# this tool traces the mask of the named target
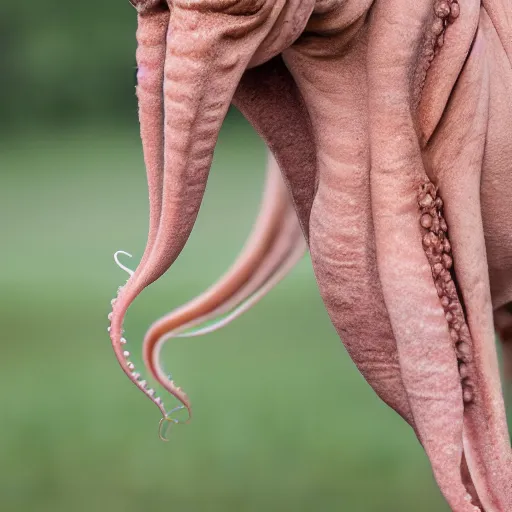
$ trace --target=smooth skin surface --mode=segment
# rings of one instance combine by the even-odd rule
[[[210,296],[199,297],[193,313],[176,322],[176,313],[154,325],[146,337],[144,358],[151,375],[190,410],[188,398],[160,368],[159,349],[174,330],[241,303],[231,295],[241,289],[241,301],[285,270],[297,241],[295,216],[288,222],[290,199],[309,245],[320,292],[332,321],[354,362],[378,395],[413,427],[429,458],[440,489],[454,512],[505,512],[512,509],[512,459],[494,343],[493,311],[504,342],[509,338],[512,289],[512,225],[506,183],[510,181],[510,98],[512,7],[498,0],[423,0],[413,3],[403,0],[289,1],[245,0],[177,0],[167,2],[133,2],[139,13],[138,49],[141,134],[147,167],[151,206],[148,244],[140,265],[113,302],[110,335],[119,362],[130,379],[159,406],[165,421],[176,422],[127,358],[121,331],[126,310],[141,291],[165,273],[184,247],[199,210],[218,133],[231,101],[239,108],[267,143],[291,193],[289,199],[278,193],[279,179],[271,183],[262,207],[263,228],[255,227],[257,241],[249,266],[234,264],[233,280],[221,281]]]

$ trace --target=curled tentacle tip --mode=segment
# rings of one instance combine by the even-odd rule
[[[159,423],[159,437],[161,440],[166,442],[169,441],[167,435],[171,425],[181,424],[185,424],[189,423],[190,419],[190,410],[186,406],[182,405],[176,407],[170,411],[163,417],[161,419]],[[183,421],[172,417],[171,415],[175,412],[185,409],[186,408],[188,412],[188,416],[187,420]]]
[[[161,441],[168,442],[169,440],[167,436],[170,426],[170,425],[179,423],[178,422],[178,420],[165,416],[166,417],[162,417],[159,423],[159,430],[158,434]]]
[[[131,258],[133,257],[130,253],[123,251],[119,250],[121,251],[117,251],[114,255],[114,260],[118,267],[127,272],[131,277],[134,273],[135,272],[124,265],[119,261],[119,256],[120,254],[125,255]]]

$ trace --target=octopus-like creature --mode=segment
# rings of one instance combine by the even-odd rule
[[[191,232],[202,200],[219,130],[231,103],[239,109],[265,141],[269,151],[267,178],[260,213],[248,243],[230,270],[205,293],[153,323],[143,341],[143,359],[147,372],[191,414],[190,399],[163,369],[159,349],[171,337],[201,335],[229,323],[267,293],[309,249],[318,286],[330,318],[353,361],[380,398],[409,423],[428,456],[439,488],[454,512],[512,512],[512,456],[495,343],[496,330],[503,344],[505,368],[512,371],[512,2],[502,0],[131,0],[138,14],[137,48],[139,117],[150,199],[149,234],[141,262],[113,301],[109,331],[114,350],[123,371],[162,411],[162,427],[178,421],[133,366],[123,335],[123,322],[128,308],[141,291],[164,274],[180,254]]]

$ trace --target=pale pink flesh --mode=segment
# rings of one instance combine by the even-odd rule
[[[332,45],[310,47],[311,62],[301,56],[302,41],[285,55],[294,79],[284,72],[279,59],[244,74],[234,99],[275,151],[277,159],[303,161],[301,166],[282,165],[305,233],[310,236],[316,275],[331,317],[354,360],[377,392],[413,425],[430,458],[437,481],[454,512],[476,510],[466,491],[472,484],[464,469],[464,454],[481,503],[487,512],[504,512],[512,509],[511,456],[493,340],[491,299],[483,231],[494,224],[479,203],[481,172],[492,156],[484,155],[485,134],[490,130],[489,77],[497,76],[483,65],[497,54],[487,54],[486,43],[493,43],[493,53],[501,41],[510,63],[510,8],[497,0],[482,2],[491,17],[473,0],[460,3],[461,15],[444,33],[445,46],[430,63],[436,39],[433,35],[433,1],[380,0],[373,3],[370,18],[363,17],[371,2],[347,2],[345,29]],[[455,272],[472,337],[472,358],[468,371],[474,395],[464,406],[456,354],[421,241],[425,230],[419,226],[418,186],[430,178],[441,188],[455,260]],[[194,173],[184,172],[170,178],[165,170],[162,219],[170,219],[176,248],[167,255],[168,229],[161,223],[151,255],[125,302],[126,307],[141,289],[164,272],[185,242],[196,215],[213,147],[208,141],[200,152],[205,161],[194,180],[194,199],[182,204],[191,208],[177,214],[178,206],[168,206],[165,197],[185,197],[182,186]],[[185,129],[190,141],[205,140],[218,129],[218,115],[207,117],[214,105],[203,102],[190,109],[188,94],[179,100],[197,116]],[[175,29],[195,30],[203,21],[209,37],[216,30],[200,16],[178,18]],[[353,45],[347,55],[326,62],[324,53],[343,46],[356,33],[362,46]],[[166,154],[174,158],[195,155],[189,144],[172,145],[166,133]],[[206,77],[214,80],[219,68],[197,69],[193,85],[197,94]],[[224,85],[234,91],[232,80],[242,76],[243,65],[233,74],[230,66],[220,72]],[[287,105],[293,105],[290,111],[301,127],[286,121]],[[360,320],[366,314],[374,331],[366,332]],[[252,65],[266,60],[256,53],[245,62]],[[183,34],[180,49],[195,47]],[[275,84],[285,99],[268,93]],[[328,74],[336,67],[337,90]],[[293,146],[297,130],[304,147]],[[476,27],[483,33],[471,48]],[[193,130],[215,123],[212,132]],[[497,326],[507,324],[503,315],[496,315]],[[328,71],[313,59],[321,54]],[[332,26],[344,16],[326,18]],[[271,48],[275,36],[262,37]],[[149,353],[157,362],[157,343]],[[362,35],[369,25],[368,41]],[[204,57],[207,46],[197,51]],[[181,52],[182,71],[186,56]],[[238,24],[233,32],[244,32]],[[318,99],[319,91],[329,99]],[[466,122],[466,132],[459,127]]]

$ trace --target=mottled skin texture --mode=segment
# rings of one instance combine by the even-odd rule
[[[512,4],[504,0],[180,0],[132,2],[138,11],[138,91],[141,129],[150,195],[149,241],[140,264],[112,304],[110,336],[123,371],[160,407],[165,421],[176,422],[136,371],[123,347],[122,326],[126,310],[138,294],[168,269],[185,245],[201,203],[217,135],[230,103],[234,103],[253,125],[273,153],[261,213],[249,243],[230,271],[207,292],[153,324],[144,340],[144,361],[151,375],[190,411],[189,397],[164,373],[158,357],[163,342],[231,310],[233,314],[212,328],[221,327],[265,294],[299,260],[307,240],[318,285],[329,315],[352,359],[376,393],[411,425],[429,457],[436,480],[451,508],[457,512],[507,512],[512,510],[512,459],[494,342],[494,326],[504,343],[505,366],[512,373],[512,211],[509,193],[512,182],[512,102]],[[278,177],[278,166],[290,193]]]

